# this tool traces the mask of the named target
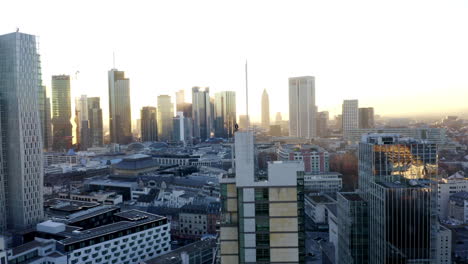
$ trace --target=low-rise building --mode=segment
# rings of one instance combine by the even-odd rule
[[[458,172],[445,179],[441,180],[438,185],[438,199],[437,199],[439,218],[441,220],[447,220],[449,216],[448,207],[449,209],[449,200],[450,196],[456,193],[463,191],[468,191],[468,178],[464,178],[464,174]]]
[[[467,224],[468,222],[468,192],[463,191],[451,195],[449,199],[449,206],[448,211],[450,220],[455,221],[461,224]]]
[[[100,191],[98,192],[91,192],[69,193],[59,193],[59,198],[66,199],[81,201],[90,202],[97,202],[102,204],[111,205],[115,205],[119,204],[123,202],[123,196],[114,192],[110,192]]]
[[[119,175],[138,175],[144,173],[155,171],[159,168],[159,165],[153,160],[151,156],[140,154],[136,154],[125,157],[122,161],[114,165],[113,166],[113,170],[114,174]]]
[[[140,264],[198,264],[205,263],[209,264],[214,262],[216,256],[217,246],[216,239],[205,239],[207,240],[202,240],[177,249],[171,252],[155,258],[143,262]]]
[[[109,208],[105,210],[101,210],[74,218],[73,221],[61,222],[48,221],[38,224],[34,231],[23,233],[24,244],[11,250],[8,255],[9,263],[48,263],[56,264],[69,263],[73,264],[84,263],[113,263],[117,264],[132,263],[139,263],[166,253],[170,251],[170,244],[169,223],[165,217],[160,216],[136,210],[122,212],[117,208]],[[89,225],[89,219],[94,219],[93,225]]]
[[[305,213],[310,217],[314,224],[314,227],[320,230],[328,229],[328,212],[327,205],[336,204],[335,200],[328,196],[314,193],[308,193],[305,197]]]
[[[342,175],[337,172],[325,172],[323,173],[319,173],[315,174],[313,173],[309,173],[304,175],[304,186],[306,191],[309,191],[321,193],[334,193],[339,192],[342,188]]]
[[[305,173],[320,173],[329,172],[329,153],[324,149],[318,146],[305,144],[299,145],[285,144],[281,144],[277,150],[278,160],[286,161],[287,160],[302,161],[304,165],[304,169]]]

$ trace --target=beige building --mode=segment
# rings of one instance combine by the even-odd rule
[[[225,175],[220,178],[222,203],[221,244],[221,263],[304,263],[304,231],[303,164],[299,161],[278,161],[269,163],[267,172],[256,171],[254,152],[254,137],[253,132],[236,132],[235,139],[236,171],[235,175]]]

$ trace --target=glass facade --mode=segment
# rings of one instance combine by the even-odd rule
[[[435,237],[438,224],[437,219],[436,186],[437,180],[437,145],[386,134],[367,136],[366,141],[359,144],[359,186],[369,206],[369,251],[370,263],[397,263],[411,261],[427,261],[434,258],[435,246]]]

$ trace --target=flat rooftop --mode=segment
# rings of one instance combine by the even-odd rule
[[[208,239],[206,240],[198,241],[194,243],[179,248],[161,256],[143,262],[141,263],[148,264],[166,264],[177,263],[182,262],[181,253],[186,252],[190,254],[191,252],[195,252],[212,248],[216,248],[216,239]]]
[[[364,201],[364,200],[359,194],[355,193],[340,193],[346,200],[353,201]]]

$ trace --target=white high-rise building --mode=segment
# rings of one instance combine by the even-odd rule
[[[342,125],[343,137],[347,140],[349,135],[348,135],[350,130],[359,128],[359,113],[358,100],[344,100],[342,106]]]
[[[1,123],[0,128],[1,139],[0,146],[0,232],[8,228],[21,230],[32,226],[43,219],[43,146],[37,92],[41,85],[40,58],[36,48],[37,44],[35,36],[16,32],[0,36],[0,102]]]
[[[297,137],[310,139],[316,137],[316,116],[315,93],[315,78],[312,76],[305,76],[301,77],[295,77],[289,78],[289,135],[293,137]]]
[[[270,116],[269,97],[267,92],[265,88],[262,94],[261,109],[262,110],[261,115],[262,126],[265,128],[269,129],[270,123]]]

